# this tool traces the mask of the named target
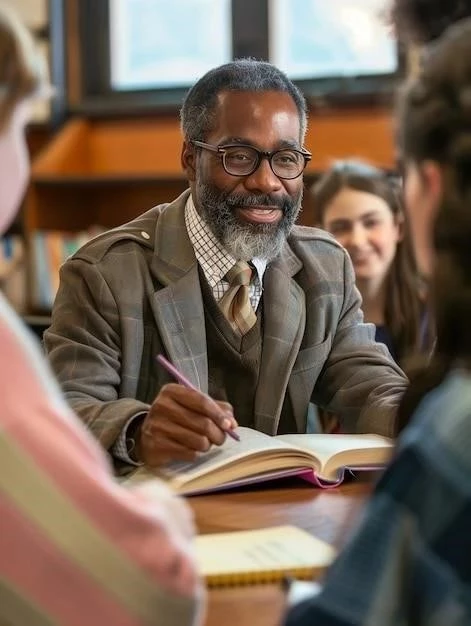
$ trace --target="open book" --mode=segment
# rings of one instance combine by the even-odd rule
[[[225,489],[287,476],[298,475],[319,486],[334,486],[342,482],[345,469],[358,470],[383,467],[391,457],[394,444],[391,439],[371,434],[291,434],[272,437],[249,428],[239,427],[236,432],[240,435],[240,443],[228,437],[221,447],[213,447],[194,462],[175,462],[155,471],[141,466],[123,481],[142,482],[156,475],[163,479],[179,494],[188,495]]]
[[[280,581],[285,576],[303,579],[311,579],[322,572],[332,561],[336,552],[330,545],[299,528],[292,526],[278,526],[264,529],[207,534],[198,536],[195,541],[197,562],[201,573],[209,587],[232,586],[243,584],[256,584]]]

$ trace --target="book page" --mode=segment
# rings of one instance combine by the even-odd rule
[[[373,434],[290,434],[276,436],[276,438],[315,455],[321,464],[320,474],[324,474],[329,465],[329,470],[334,472],[342,466],[359,467],[376,459],[378,464],[383,464],[392,453],[393,443],[389,438]],[[331,475],[328,479],[334,479],[335,475]]]
[[[310,575],[330,564],[333,559],[335,552],[331,546],[303,530],[293,526],[282,526],[250,531],[241,531],[201,535],[196,538],[196,555],[201,572],[209,584],[223,584],[228,581],[233,582],[261,582],[269,577],[274,580],[281,577],[282,573],[295,572],[302,574],[302,570]]]
[[[222,446],[213,446],[207,453],[202,453],[195,462],[176,462],[170,463],[154,473],[147,468],[140,468],[126,481],[139,482],[150,478],[156,474],[178,487],[210,472],[215,472],[221,468],[236,464],[240,467],[242,460],[247,462],[257,456],[269,456],[271,450],[275,456],[290,451],[299,452],[297,448],[292,446],[289,442],[283,441],[276,437],[271,437],[253,429],[240,427],[235,430],[240,438],[239,443],[228,436]]]

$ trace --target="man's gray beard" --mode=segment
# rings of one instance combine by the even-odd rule
[[[235,208],[242,206],[248,207],[252,206],[275,205],[274,201],[265,195],[251,196],[243,196],[236,194],[225,194],[212,186],[205,184],[198,184],[196,191],[196,201],[200,214],[222,246],[237,260],[249,261],[256,257],[270,261],[279,255],[301,209],[302,188],[297,199],[286,198],[283,204],[276,203],[282,210],[283,214],[281,220],[275,224],[262,223],[258,224],[244,223],[238,220],[235,214]]]

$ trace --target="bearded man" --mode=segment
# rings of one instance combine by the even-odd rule
[[[243,59],[212,69],[189,90],[181,110],[183,140],[181,162],[191,188],[169,204],[157,206],[131,222],[91,240],[63,266],[50,329],[45,334],[45,349],[70,404],[116,461],[157,466],[176,460],[191,460],[214,445],[222,445],[227,430],[243,424],[271,435],[315,429],[312,407],[318,405],[338,415],[343,431],[393,434],[396,408],[408,382],[383,345],[374,343],[374,326],[364,324],[350,260],[345,252],[329,235],[316,229],[294,226],[302,203],[303,172],[311,154],[303,147],[306,128],[306,103],[298,88],[280,71],[269,63]],[[179,386],[154,359],[162,352],[197,389]]]

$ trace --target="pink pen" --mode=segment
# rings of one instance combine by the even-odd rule
[[[187,388],[197,391],[199,391],[175,366],[162,355],[158,354],[156,357],[157,362],[165,369],[181,384]],[[236,441],[240,441],[239,435],[231,429],[225,430],[226,434]]]

